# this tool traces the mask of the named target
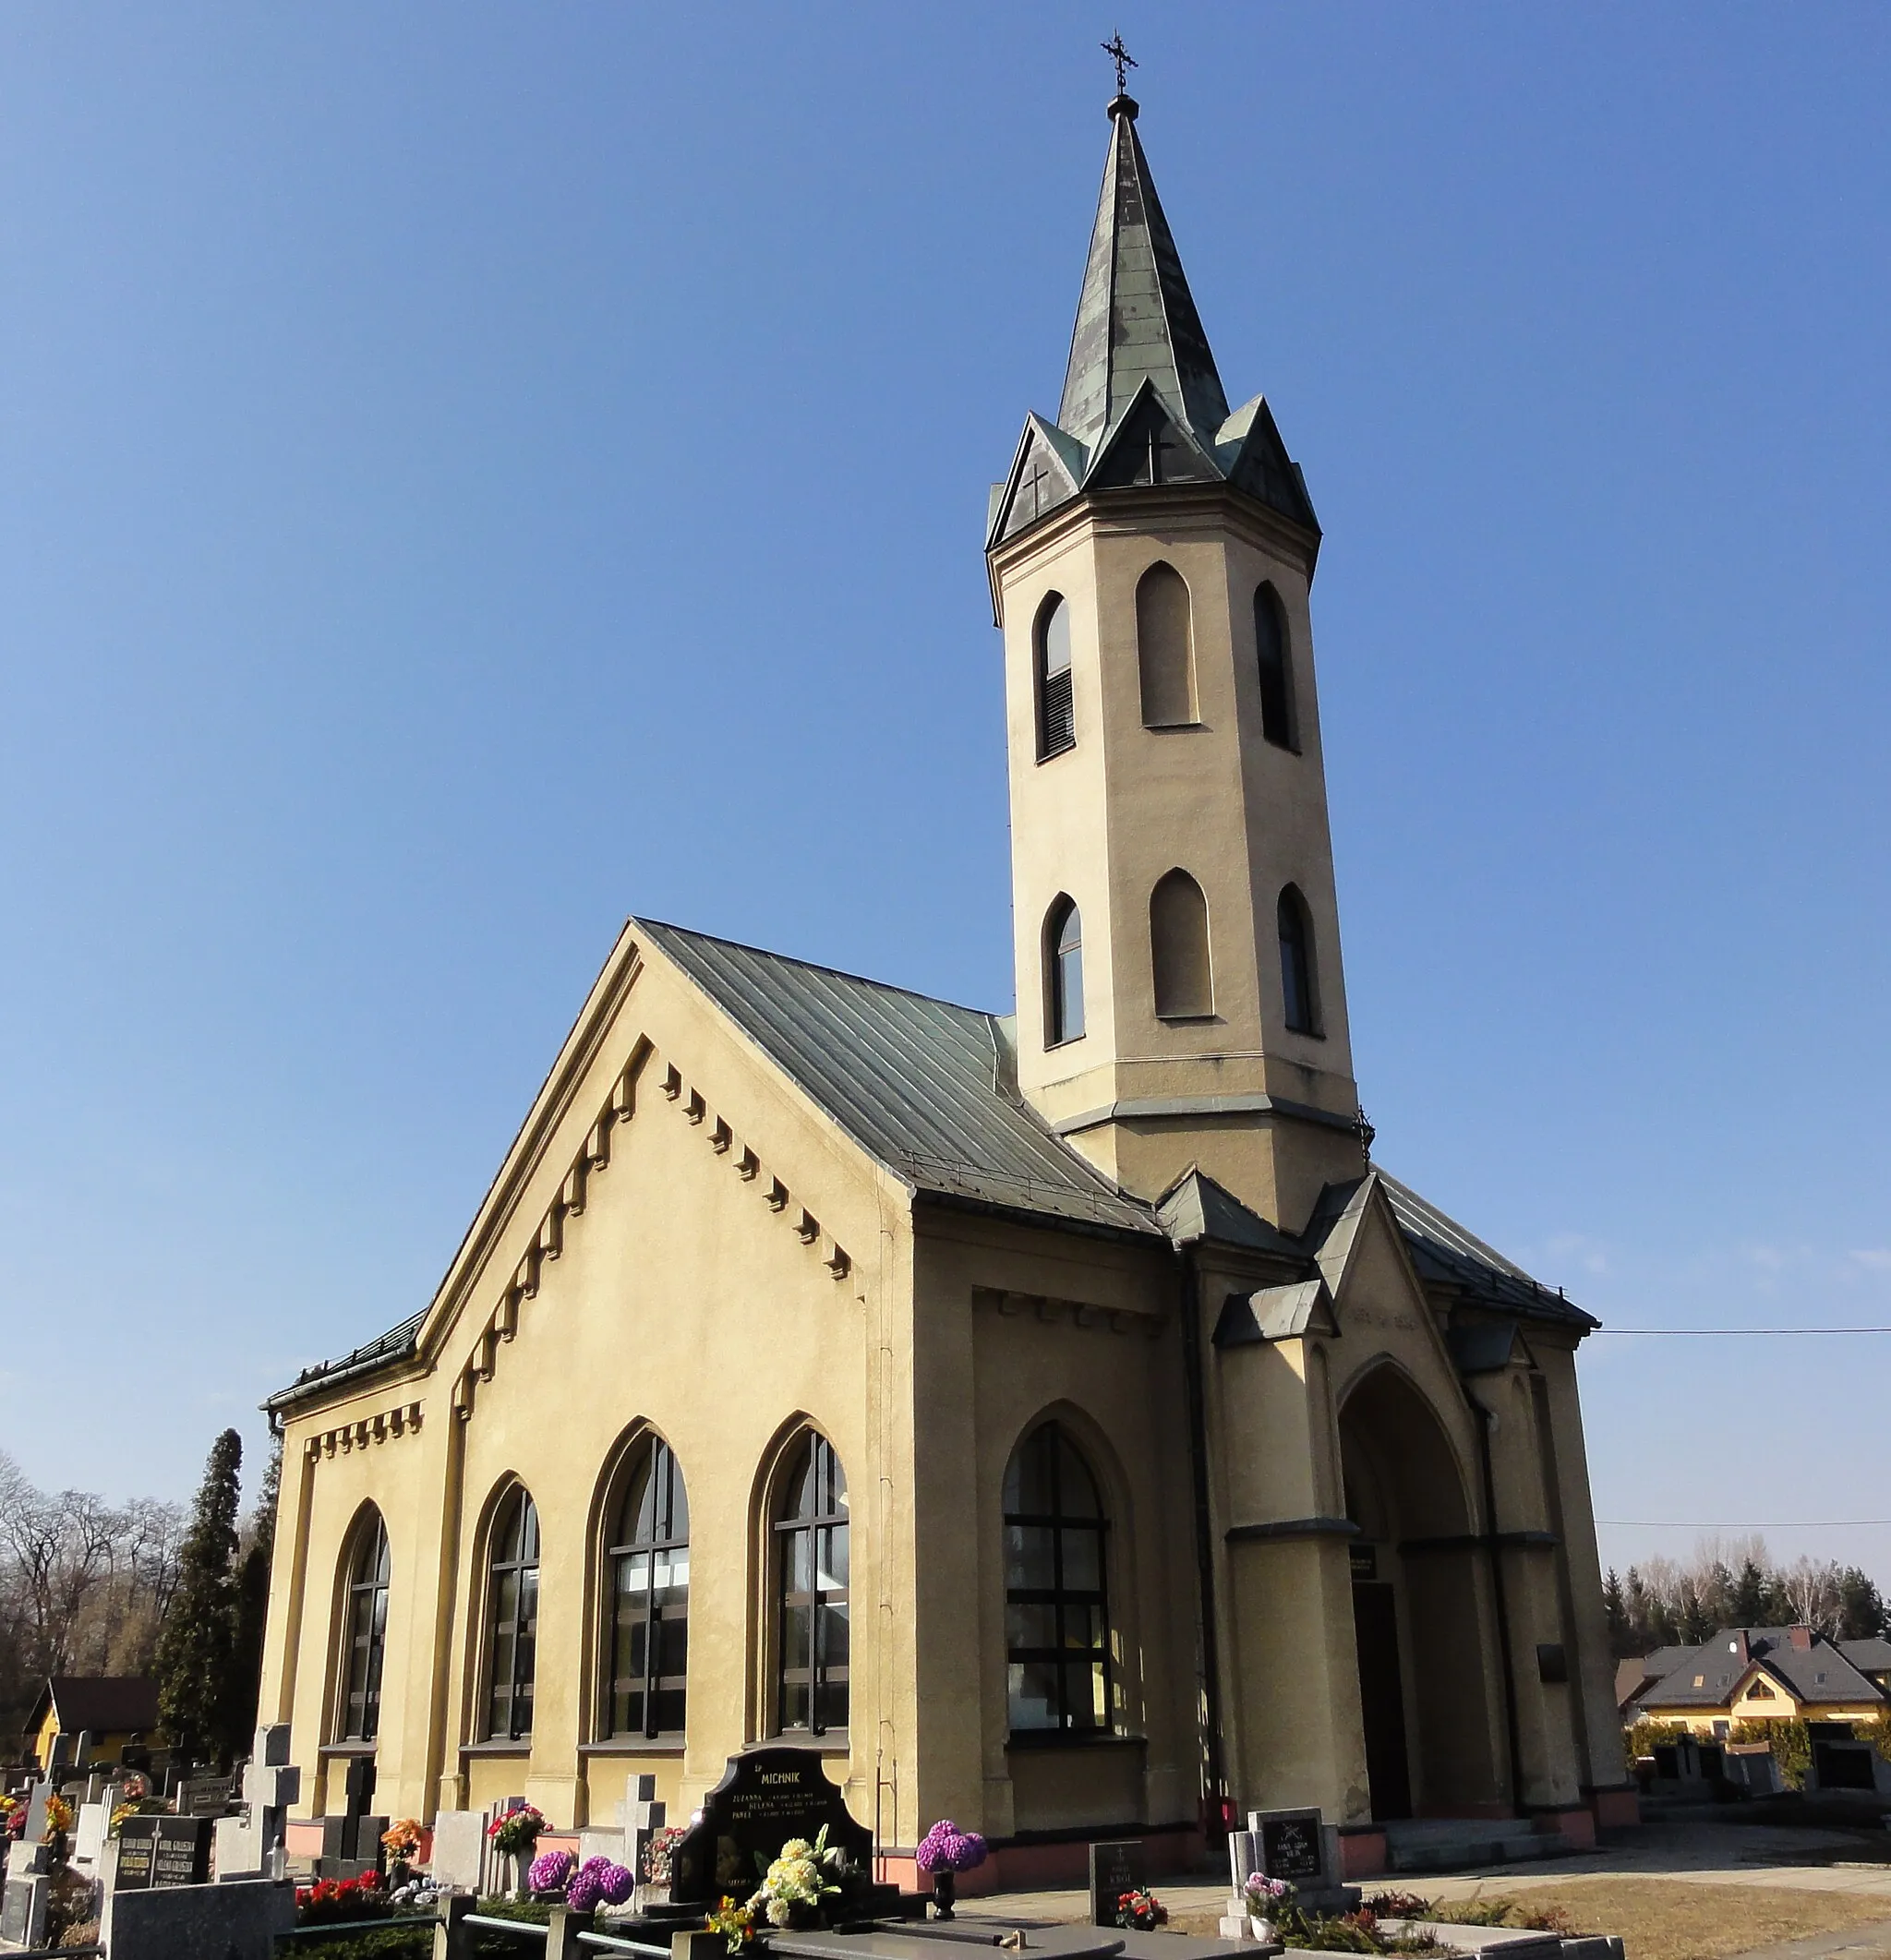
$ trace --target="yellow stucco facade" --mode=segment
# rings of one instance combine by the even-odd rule
[[[1319,542],[1309,511],[1242,487],[1251,411],[1223,445],[1175,425],[1205,461],[1192,481],[1168,481],[1152,424],[1146,482],[1086,484],[1111,454],[1107,428],[1050,445],[1070,481],[1030,521],[1006,518],[1043,437],[1028,434],[994,519],[990,567],[1006,657],[1018,1015],[1004,1023],[631,920],[419,1326],[276,1397],[285,1462],[260,1713],[291,1724],[309,1811],[334,1807],[341,1763],[374,1752],[378,1810],[425,1817],[522,1792],[561,1828],[605,1817],[634,1769],[686,1813],[740,1749],[776,1738],[822,1750],[857,1815],[903,1847],[943,1815],[1005,1843],[1138,1829],[1185,1840],[1218,1805],[1313,1805],[1346,1826],[1407,1814],[1581,1816],[1624,1786],[1576,1384],[1575,1350],[1589,1323],[1368,1164],[1356,1117],[1307,596]],[[670,1448],[688,1490],[687,1723],[655,1740],[610,1735],[616,1508],[626,1467],[653,1431]],[[845,1726],[783,1727],[789,1477],[815,1433],[844,1466],[849,1535]],[[539,1528],[530,1738],[488,1734],[497,1644],[493,1519],[523,1485]],[[1021,1463],[1048,1422],[1095,1501],[1060,1541],[1054,1637],[1030,1588]],[[1159,1012],[1151,891],[1177,870],[1194,882],[1206,944],[1182,948],[1192,1011]],[[1186,717],[1151,727],[1147,578],[1160,565],[1186,640]],[[1072,740],[1044,754],[1041,621],[1066,607]],[[1258,674],[1259,588],[1280,607],[1294,740],[1275,740]],[[1048,1019],[1050,919],[1081,908],[1077,1033]],[[1317,965],[1318,1009],[1295,1005],[1281,947],[1290,886]],[[1039,1171],[979,1160],[977,1099]],[[1128,122],[1114,104],[1113,173],[1143,169]],[[361,1581],[360,1546],[385,1529],[384,1582]],[[379,1666],[378,1713],[363,1720],[362,1654]],[[983,1085],[943,1074],[982,1052]],[[1081,1605],[1066,1566],[1095,1559]]]

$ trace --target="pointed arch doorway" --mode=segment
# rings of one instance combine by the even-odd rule
[[[1373,1817],[1378,1820],[1489,1814],[1499,1805],[1492,1703],[1488,1689],[1475,1526],[1460,1464],[1439,1418],[1403,1371],[1389,1364],[1372,1368],[1348,1394],[1339,1414],[1347,1516],[1360,1530],[1352,1545],[1354,1613],[1363,1727]]]

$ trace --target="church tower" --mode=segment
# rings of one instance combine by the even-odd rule
[[[1111,142],[1056,422],[1030,415],[1007,479],[994,488],[986,551],[1006,672],[1019,1089],[1049,1123],[1131,1193],[1157,1198],[1193,1164],[1288,1232],[1302,1228],[1324,1184],[1358,1176],[1364,1160],[1350,1052],[1309,619],[1309,592],[1320,535],[1303,480],[1260,394],[1232,415],[1135,128],[1138,104],[1120,91],[1109,105]]]

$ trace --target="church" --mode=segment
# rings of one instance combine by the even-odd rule
[[[339,1810],[348,1764],[374,1759],[378,1810],[426,1818],[523,1793],[560,1830],[605,1818],[635,1773],[684,1817],[746,1747],[805,1748],[896,1856],[942,1816],[987,1834],[998,1882],[1080,1875],[1089,1841],[1136,1834],[1172,1870],[1250,1807],[1318,1806],[1355,1877],[1382,1869],[1407,1820],[1506,1820],[1580,1844],[1634,1813],[1613,1696],[1575,1363],[1594,1321],[1376,1164],[1353,1076],[1308,602],[1321,532],[1265,397],[1231,410],[1138,136],[1138,104],[1119,90],[1058,415],[1030,416],[988,511],[987,566],[1003,648],[1013,860],[1016,1014],[999,1016],[640,917],[629,920],[429,1304],[375,1341],[306,1372],[265,1405],[284,1443],[260,1720],[291,1724],[307,1813]]]

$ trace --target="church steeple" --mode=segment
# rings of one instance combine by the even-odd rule
[[[1232,415],[1136,130],[1137,105],[1120,89],[1058,419],[1030,416],[1006,481],[994,487],[987,545],[995,615],[1006,634],[1018,1014],[1015,1061],[1018,1088],[1050,1124],[1127,1189],[1157,1200],[1192,1164],[1285,1230],[1299,1230],[1326,1184],[1359,1175],[1361,1164],[1320,747],[1308,597],[1320,536],[1299,474],[1260,395]]]
[[[1121,93],[1108,105],[1113,129],[1057,421],[1062,429],[1090,447],[1105,428],[1122,420],[1143,380],[1150,381],[1169,410],[1205,445],[1213,445],[1229,413],[1225,394],[1135,126],[1138,104]]]

